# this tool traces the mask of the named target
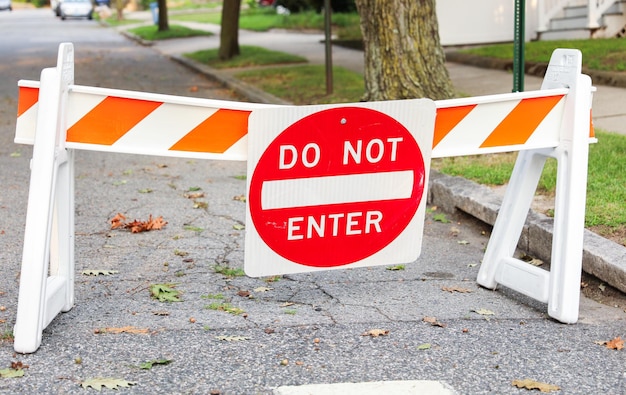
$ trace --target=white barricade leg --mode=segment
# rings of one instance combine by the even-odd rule
[[[553,55],[542,88],[568,87],[572,90],[567,97],[559,144],[556,148],[522,151],[519,155],[499,213],[476,281],[484,287],[494,289],[500,284],[522,293],[548,305],[548,315],[564,323],[575,323],[578,319],[585,211],[590,116],[592,87],[590,77],[580,74],[581,54],[574,50],[557,50]],[[544,165],[547,157],[555,157],[558,163],[556,196],[550,271],[536,267],[513,257]]]
[[[72,154],[64,149],[65,133],[64,103],[67,99],[67,87],[73,83],[73,48],[71,44],[61,44],[57,67],[42,70],[39,97],[39,107],[31,167],[31,172],[18,301],[18,306],[14,331],[14,348],[16,352],[26,353],[35,352],[41,343],[42,331],[59,312],[69,310],[73,302],[73,192]]]
[[[585,75],[579,75],[573,94],[575,98],[571,103],[572,124],[565,123],[561,143],[554,153],[558,161],[557,183],[552,248],[552,257],[548,314],[560,321],[567,323],[575,323],[578,318],[582,264],[586,198],[588,163],[591,96],[591,79]]]
[[[548,272],[512,258],[514,254],[546,160],[545,156],[534,150],[520,151],[490,238],[477,279],[479,284],[487,288],[495,289],[498,283],[517,290],[545,303],[548,301]],[[510,270],[502,270],[503,265],[509,266]]]

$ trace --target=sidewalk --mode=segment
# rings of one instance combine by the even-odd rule
[[[460,178],[455,178],[436,173],[431,179],[431,202],[449,211],[460,209],[493,226],[501,202],[502,190],[496,195],[492,190]],[[288,105],[282,100],[236,80],[230,73],[216,70],[185,58],[182,54],[203,49],[219,47],[219,25],[185,22],[175,22],[192,28],[214,32],[214,36],[159,41],[154,43],[154,48],[175,60],[220,81],[251,101]],[[582,270],[626,293],[626,248],[586,230]],[[325,64],[324,37],[323,33],[301,33],[276,30],[260,33],[243,30],[239,33],[239,44],[260,46],[305,57],[312,64]],[[512,87],[512,74],[508,72],[449,62],[447,68],[456,91],[468,96],[477,96],[510,92]],[[626,97],[626,89],[606,86],[598,86],[593,101],[594,127],[626,135],[626,108],[623,104]],[[532,213],[527,222],[525,244],[521,247],[531,255],[548,261],[551,254],[551,243],[545,243],[546,238],[551,239],[552,221],[543,215]],[[333,46],[333,65],[341,66],[356,72],[363,73],[364,64],[363,51]],[[525,75],[525,90],[539,90],[543,78]],[[145,13],[132,16],[145,18]]]

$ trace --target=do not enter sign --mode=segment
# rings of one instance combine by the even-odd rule
[[[419,253],[423,220],[417,214],[425,195],[434,120],[434,104],[428,100],[377,103],[380,109],[374,104],[337,107],[289,108],[278,110],[263,110],[250,116],[249,151],[257,144],[253,134],[267,134],[259,143],[263,147],[249,157],[246,256],[246,272],[250,275],[265,275],[307,271],[323,268],[402,263],[416,259]],[[433,113],[425,115],[426,110],[418,108],[426,106]],[[419,132],[425,135],[420,141],[416,136]],[[401,107],[394,111],[393,105]]]

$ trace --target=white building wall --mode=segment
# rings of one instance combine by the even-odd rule
[[[515,0],[436,0],[440,39],[443,46],[482,44],[504,42],[512,42],[514,38],[514,16]],[[535,34],[537,23],[537,0],[526,0],[526,26],[525,37],[527,41],[535,38]]]

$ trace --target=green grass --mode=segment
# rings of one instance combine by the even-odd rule
[[[170,29],[166,31],[158,31],[158,26],[154,25],[144,26],[136,27],[138,28],[129,29],[130,32],[142,38],[142,39],[151,41],[178,38],[198,36],[211,36],[213,33],[201,30],[191,29],[184,26],[169,24]]]
[[[243,269],[237,268],[233,268],[226,266],[217,265],[213,268],[215,273],[221,274],[227,277],[240,277],[245,275],[245,273]]]
[[[333,103],[358,102],[364,93],[364,81],[362,75],[340,67],[333,67],[333,92],[330,96],[326,94],[326,84],[325,67],[321,65],[305,65],[303,66],[293,66],[259,70],[247,71],[236,74],[237,78],[274,95],[299,105]]]
[[[583,67],[593,70],[616,71],[626,71],[626,40],[618,38],[610,38],[606,39],[567,40],[549,41],[536,41],[525,43],[525,58],[526,62],[538,63],[548,63],[552,52],[557,48],[573,48],[581,50],[583,57]],[[513,59],[513,43],[494,45],[465,50],[463,52],[469,53],[481,56],[505,59]]]
[[[118,20],[116,15],[114,13],[114,15],[110,17],[103,20],[103,22],[106,22],[109,26],[114,27],[133,24],[139,24],[144,22],[143,20],[131,19],[126,19]],[[94,13],[94,18],[98,20],[100,19],[98,13]]]
[[[264,48],[252,46],[240,46],[240,54],[232,59],[223,61],[218,58],[218,49],[209,49],[185,54],[185,56],[196,61],[219,69],[228,68],[236,68],[276,64],[303,63],[307,61],[305,58],[298,56],[281,52],[269,50]]]
[[[168,11],[173,10],[185,10],[208,9],[214,9],[219,7],[222,5],[222,1],[212,0],[175,0],[173,1],[168,1]]]
[[[267,31],[274,28],[303,30],[310,29],[320,30],[324,29],[324,14],[311,11],[286,15],[278,15],[273,8],[259,8],[257,9],[242,10],[239,21],[239,27],[242,29],[256,31]],[[204,23],[221,24],[221,13],[217,12],[207,12],[205,13],[200,13],[180,15],[171,15],[170,20],[188,21]],[[345,28],[349,26],[359,26],[359,16],[355,13],[337,13],[332,15],[332,25],[338,28]]]
[[[586,218],[586,227],[590,228],[605,236],[626,234],[626,151],[626,137],[618,134],[600,131],[595,131],[599,143],[590,145],[587,193]],[[448,175],[461,176],[479,183],[489,185],[502,185],[508,182],[517,154],[498,154],[437,159],[432,161],[432,167]],[[538,186],[538,192],[550,196],[554,195],[556,187],[556,171],[557,165],[555,160],[549,159],[546,164]],[[626,239],[620,242],[626,245]]]

